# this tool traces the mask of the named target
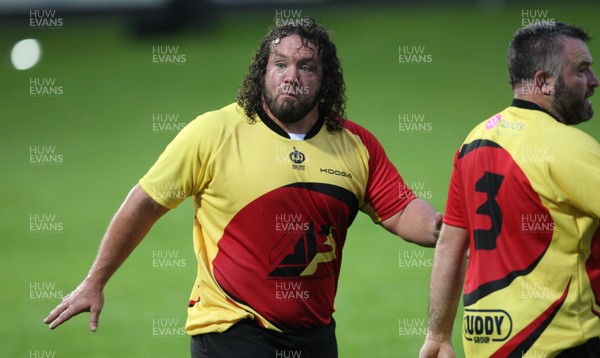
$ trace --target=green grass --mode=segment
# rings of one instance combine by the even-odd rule
[[[5,287],[3,296],[0,357],[30,356],[32,352],[55,352],[57,357],[188,357],[188,337],[153,335],[153,319],[169,319],[184,324],[188,295],[196,273],[191,241],[192,207],[189,201],[163,218],[106,287],[106,302],[97,334],[90,334],[85,313],[51,333],[41,321],[60,299],[31,299],[30,284],[54,283],[56,295],[67,295],[87,273],[107,224],[129,190],[154,161],[175,133],[152,133],[153,113],[177,113],[180,122],[188,122],[199,114],[231,103],[252,56],[274,14],[274,10],[226,11],[215,17],[215,27],[204,32],[145,39],[132,38],[120,21],[84,21],[66,18],[62,30],[31,30],[26,22],[0,27],[0,101],[2,210],[0,214],[0,235],[2,242],[1,277]],[[466,6],[458,8],[426,7],[397,7],[302,10],[335,31],[335,41],[343,63],[347,87],[348,117],[370,129],[379,139],[407,182],[417,184],[438,210],[443,210],[453,153],[472,126],[509,104],[511,95],[506,78],[504,55],[510,36],[521,24],[521,9],[541,9],[535,4],[492,10]],[[422,334],[400,334],[400,322],[421,322],[426,316],[430,268],[426,264],[421,267],[400,268],[399,255],[416,255],[429,263],[434,251],[410,245],[372,224],[365,215],[359,215],[347,237],[335,315],[341,357],[415,357],[422,343]],[[569,7],[544,5],[552,18],[583,24],[595,38],[600,37],[599,4],[577,5],[570,2]],[[29,71],[12,70],[8,54],[14,42],[26,37],[37,37],[45,48],[41,63]],[[53,77],[65,92],[61,98],[33,98],[28,93],[31,77]],[[152,65],[152,46],[178,46],[188,60],[181,66]],[[65,161],[53,167],[29,164],[29,146],[53,146]],[[433,61],[425,65],[399,65],[397,48],[404,45],[424,46]],[[65,228],[57,233],[32,233],[29,228],[30,214],[53,214]],[[431,126],[431,131],[400,132],[398,120],[400,114],[422,114]],[[162,269],[151,266],[154,251],[175,251],[186,264],[183,268]],[[580,127],[598,139],[600,135],[600,122],[596,119]],[[461,357],[460,321],[456,321],[453,341]],[[591,41],[591,53],[600,56],[600,42]]]

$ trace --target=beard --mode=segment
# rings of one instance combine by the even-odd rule
[[[555,92],[553,97],[550,102],[552,109],[556,113],[563,119],[566,124],[578,124],[590,120],[593,116],[593,109],[591,105],[586,106],[587,100],[565,86],[565,84],[559,76],[555,84]]]
[[[318,95],[311,96],[308,94],[292,95],[292,97],[288,97],[280,94],[278,90],[274,96],[263,86],[264,100],[267,107],[272,114],[281,122],[285,124],[295,123],[303,119],[317,104],[318,100]]]

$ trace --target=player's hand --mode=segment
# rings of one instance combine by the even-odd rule
[[[450,341],[442,340],[436,340],[428,336],[426,339],[424,344],[420,351],[419,358],[455,358],[456,356]]]
[[[90,319],[89,326],[91,331],[95,332],[98,326],[99,316],[103,307],[104,299],[103,289],[90,283],[86,280],[79,285],[75,290],[63,298],[62,302],[44,319],[44,324],[49,324],[49,328],[53,329],[60,325],[74,316],[82,312],[90,312]]]

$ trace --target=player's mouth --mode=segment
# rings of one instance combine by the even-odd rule
[[[592,90],[584,97],[585,103],[586,105],[590,105],[592,104],[590,98],[591,97],[594,95],[595,91],[593,90]]]
[[[298,96],[294,93],[296,92],[290,91],[279,91],[279,96],[283,98],[293,98],[298,99]]]

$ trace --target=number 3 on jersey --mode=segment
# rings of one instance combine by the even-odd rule
[[[491,229],[474,229],[474,242],[476,250],[492,250],[496,248],[496,244],[502,225],[502,215],[499,204],[496,200],[500,187],[504,179],[504,176],[486,171],[482,177],[476,182],[475,187],[476,192],[481,192],[487,194],[487,201],[477,208],[476,213],[489,216],[491,223]]]
[[[456,159],[454,176],[459,179],[452,182],[453,190],[448,202],[460,204],[461,212],[469,231],[471,241],[469,265],[477,274],[469,276],[465,282],[465,292],[464,301],[467,306],[488,295],[509,285],[516,277],[529,274],[542,258],[552,239],[553,232],[535,230],[530,228],[545,227],[553,220],[548,210],[544,206],[526,174],[508,151],[495,142],[488,140],[476,140],[463,146]]]

